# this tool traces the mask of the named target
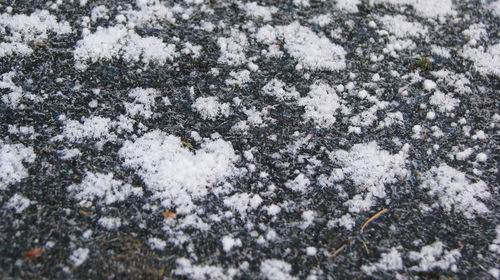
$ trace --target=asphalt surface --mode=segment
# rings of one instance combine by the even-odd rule
[[[267,279],[424,279],[498,279],[499,248],[498,158],[498,91],[500,84],[498,72],[478,68],[479,63],[463,55],[465,46],[488,48],[499,43],[499,17],[490,1],[453,1],[453,13],[435,17],[422,14],[411,5],[360,2],[355,12],[338,9],[334,1],[310,1],[309,7],[283,1],[260,1],[259,5],[277,8],[268,20],[246,14],[242,3],[229,1],[169,2],[158,4],[170,8],[175,21],[162,19],[154,23],[126,27],[142,37],[152,36],[175,46],[177,55],[164,63],[133,61],[120,54],[110,59],[84,60],[85,68],[78,67],[74,52],[84,35],[81,19],[101,5],[107,8],[107,17],[97,17],[88,24],[89,32],[118,25],[117,15],[140,9],[135,1],[89,1],[83,6],[77,1],[0,1],[1,14],[29,14],[42,9],[71,26],[71,32],[60,34],[52,30],[41,41],[20,40],[33,50],[30,55],[7,55],[0,58],[0,74],[15,72],[11,80],[23,93],[17,106],[3,98],[0,104],[0,131],[3,162],[11,160],[5,148],[20,144],[31,149],[36,158],[20,160],[27,173],[19,179],[12,179],[16,172],[1,164],[0,207],[0,279]],[[207,193],[198,197],[187,191],[195,206],[183,212],[175,202],[166,208],[146,177],[156,175],[125,164],[122,148],[154,130],[182,139],[182,149],[194,154],[215,133],[232,146],[238,159],[227,165],[234,170],[206,185]],[[270,46],[254,38],[261,26],[286,26],[296,22],[344,49],[345,67],[339,70],[296,67],[301,60],[293,55],[285,34],[274,43],[284,54],[276,58],[262,54]],[[106,174],[143,192],[112,203],[99,203],[97,199],[79,199],[67,187],[81,184],[88,172]],[[307,109],[301,102],[319,81],[332,87],[348,110],[337,109],[335,122],[326,126],[304,116]],[[357,183],[357,176],[383,176],[402,166],[398,162],[386,169],[372,171],[370,163],[386,160],[404,149],[403,175],[378,183],[384,191],[366,210],[350,210],[348,202],[356,195],[371,192],[370,183]],[[465,175],[464,188],[484,188],[484,198],[472,191],[446,208],[446,200],[460,193],[431,193],[423,186],[434,169],[444,164]],[[93,137],[63,137],[68,120],[81,120],[98,116],[115,121],[127,115],[133,126],[129,131],[112,126],[104,134]],[[245,62],[235,66],[222,61],[218,38],[230,38],[235,30],[246,35],[248,43],[244,48]],[[123,102],[135,102],[128,94],[134,88],[153,88],[157,91],[151,117],[129,114]],[[420,23],[427,31],[393,38],[378,31],[385,29],[381,17],[403,15],[407,21]],[[197,97],[216,96],[220,103],[230,103],[229,114],[206,118],[192,107]],[[353,147],[374,141],[385,154],[363,159],[351,166],[349,161],[334,160],[335,151],[350,151],[348,158],[359,156]],[[299,93],[295,100],[282,100],[262,93],[262,88],[274,77]],[[375,109],[373,124],[355,126],[353,116],[370,109],[374,103],[358,94],[363,89],[388,105]],[[237,193],[259,195],[262,201],[241,211],[224,200]],[[442,252],[421,258],[439,265],[422,268],[422,260],[411,255],[436,242],[443,243]],[[411,40],[414,47],[402,48],[395,57],[383,51],[392,39]],[[443,109],[446,104],[429,101],[436,89],[459,100],[458,105]],[[250,79],[242,84],[227,85],[233,71],[250,70]],[[18,212],[11,202],[16,193],[32,202]],[[395,124],[379,127],[389,113],[401,112],[403,119]],[[465,31],[479,23],[483,32],[473,44]],[[307,187],[298,191],[289,184],[301,174],[307,177]],[[182,53],[185,41],[201,47],[199,56]],[[262,123],[250,123],[247,109],[264,112]],[[355,224],[349,229],[333,222],[348,213]],[[103,226],[102,217],[120,218],[121,226],[115,228]],[[275,265],[270,273],[263,264],[267,260],[279,260],[291,267]],[[391,249],[399,256],[389,264],[379,264]],[[12,43],[9,27],[0,32],[0,42]],[[330,21],[322,26],[310,20],[319,15],[328,15]],[[79,249],[88,249],[88,254],[79,264],[74,253]],[[326,180],[338,169],[343,170],[344,180]],[[224,249],[223,236],[231,236],[237,245]],[[76,149],[80,155],[63,159],[64,149]],[[450,55],[437,55],[432,46],[444,47]],[[276,215],[269,214],[268,206],[275,204],[282,210]],[[425,89],[424,80],[432,80],[437,84],[434,90]],[[382,209],[388,209],[362,229],[363,224]],[[456,154],[469,148],[474,151],[465,159]],[[202,22],[214,23],[212,31],[201,29]],[[165,241],[164,246],[154,247],[151,237]],[[15,90],[2,85],[2,98]],[[249,127],[239,130],[234,127],[246,120]],[[436,77],[436,71],[446,71],[447,79]],[[353,126],[361,127],[359,134],[348,130]],[[488,59],[494,67],[499,54]],[[458,252],[458,257],[445,257],[448,252]],[[463,87],[455,77],[468,79]],[[32,127],[26,133],[13,127]],[[443,135],[437,137],[433,127],[437,126]],[[372,54],[386,56],[381,60],[371,58]],[[309,225],[305,213],[314,213]],[[237,199],[236,206],[248,203],[243,199]],[[435,118],[428,117],[429,110],[437,113]],[[192,266],[181,265],[184,257]],[[483,131],[486,137],[471,137]],[[473,210],[480,204],[488,210]],[[354,89],[346,89],[350,81],[354,83]],[[259,67],[253,72],[249,61]],[[423,128],[418,137],[415,126]],[[342,94],[337,85],[346,86]]]

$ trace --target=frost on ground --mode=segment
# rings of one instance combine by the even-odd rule
[[[0,222],[0,279],[105,279],[362,279],[469,278],[486,279],[499,278],[498,165],[499,6],[500,1],[406,0],[261,1],[159,0],[114,1],[109,0],[0,1]]]

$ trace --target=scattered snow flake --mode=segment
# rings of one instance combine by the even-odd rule
[[[500,1],[498,0],[490,2],[488,6],[488,10],[492,11],[492,13],[498,17],[500,17]]]
[[[111,128],[114,126],[114,122],[111,119],[98,116],[87,118],[82,118],[83,123],[75,120],[66,120],[64,124],[63,131],[61,135],[55,137],[56,140],[60,140],[60,138],[65,138],[69,140],[74,142],[79,141],[86,139],[99,140],[103,138],[106,139],[111,140],[115,138],[114,134],[110,133]]]
[[[159,91],[155,89],[151,88],[134,88],[129,92],[128,96],[135,100],[132,102],[123,102],[128,115],[132,117],[137,116],[135,115],[140,115],[147,119],[153,115],[152,109],[154,108],[155,104],[155,100],[159,95]]]
[[[350,212],[357,213],[357,212],[369,210],[374,203],[372,197],[381,198],[386,198],[385,185],[393,184],[407,177],[409,173],[405,167],[407,154],[404,148],[398,154],[391,154],[387,151],[380,149],[376,142],[370,142],[365,144],[356,144],[348,151],[340,150],[330,153],[331,160],[342,167],[342,171],[354,184],[359,189],[367,191],[363,200],[362,195],[357,195],[351,200],[345,203],[349,208]]]
[[[354,218],[348,213],[339,218],[332,220],[328,222],[328,227],[331,228],[338,226],[342,226],[343,227],[347,230],[352,230],[356,224]]]
[[[136,1],[137,6],[141,9],[132,9],[124,11],[123,14],[127,19],[129,24],[133,26],[144,27],[156,27],[165,22],[171,23],[175,23],[174,13],[171,8],[166,7],[165,3],[158,1]]]
[[[419,262],[419,265],[409,268],[414,271],[430,271],[436,268],[443,270],[451,269],[452,271],[456,271],[457,269],[456,263],[461,256],[460,251],[456,249],[448,251],[443,249],[444,246],[442,242],[437,241],[429,245],[423,246],[420,252],[412,251],[408,253],[408,259]]]
[[[463,56],[473,61],[475,69],[479,72],[485,75],[490,74],[500,77],[500,43],[490,46],[486,50],[482,45],[478,48],[472,48],[468,46],[464,46],[462,53]]]
[[[311,120],[320,127],[325,128],[331,127],[336,121],[336,116],[341,108],[341,100],[335,92],[333,88],[326,84],[322,83],[317,83],[312,85],[310,90],[306,97],[303,97],[298,100],[298,105],[306,107],[303,117],[306,121]]]
[[[148,188],[154,192],[154,197],[162,200],[163,206],[167,208],[177,205],[178,213],[186,213],[192,210],[194,206],[192,200],[203,197],[208,194],[211,186],[221,183],[227,178],[234,176],[238,173],[233,164],[239,159],[230,143],[220,139],[205,141],[195,153],[184,147],[180,138],[155,130],[144,135],[133,142],[129,141],[125,142],[119,153],[124,160],[124,166],[136,169],[137,174],[141,177]],[[222,189],[227,188],[223,184]]]
[[[310,181],[305,175],[301,173],[294,178],[296,179],[291,180],[286,182],[285,185],[287,188],[297,192],[305,193],[307,190],[311,182]]]
[[[122,222],[120,218],[116,217],[103,217],[98,220],[99,225],[109,230],[111,230],[118,229],[122,224]]]
[[[316,255],[318,250],[316,249],[318,248],[314,247],[310,246],[311,247],[307,247],[306,250],[306,254],[309,256],[314,256]]]
[[[4,144],[0,140],[0,190],[5,190],[8,185],[19,182],[24,178],[28,177],[28,171],[23,164],[23,162],[28,163],[33,163],[36,157],[32,147],[27,147],[22,144]]]
[[[113,179],[113,173],[107,173],[109,174],[87,172],[81,183],[69,186],[67,191],[74,193],[74,198],[80,201],[85,200],[89,201],[96,200],[107,205],[126,200],[130,196],[142,196],[142,189],[139,187],[132,187],[131,185],[123,183],[122,181]]]
[[[246,35],[242,32],[232,30],[230,37],[224,37],[218,38],[217,43],[220,49],[221,55],[218,60],[219,63],[223,63],[232,66],[238,66],[244,64],[246,61],[245,51],[248,46],[248,40]]]
[[[481,214],[490,212],[488,208],[479,200],[488,198],[492,195],[488,190],[486,183],[480,180],[474,183],[467,179],[465,174],[443,163],[438,167],[433,167],[423,176],[420,188],[427,190],[430,196],[437,198],[439,205],[447,212],[452,212],[461,213],[468,219],[474,218],[476,214]]]
[[[69,260],[75,268],[81,265],[87,260],[90,250],[87,248],[79,248],[74,251],[73,252],[69,258]]]
[[[10,42],[27,43],[41,43],[49,39],[49,34],[52,33],[59,35],[67,34],[73,32],[68,22],[62,21],[63,22],[58,22],[56,17],[52,15],[46,10],[37,10],[30,15],[22,14],[17,14],[13,15],[6,13],[0,14],[0,35],[2,35],[3,39]]]
[[[255,35],[256,40],[259,42],[269,45],[275,44],[278,36],[278,29],[271,26],[272,25],[267,24],[259,29]]]
[[[323,27],[331,23],[332,19],[331,19],[330,15],[326,14],[321,14],[323,15],[318,15],[309,20],[311,21],[310,22],[317,25],[321,27]]]
[[[250,2],[241,6],[241,8],[246,11],[245,12],[247,16],[259,19],[261,19],[264,21],[269,21],[272,19],[272,15],[277,12],[278,9],[275,7],[268,7],[259,5],[257,2]]]
[[[89,61],[93,63],[103,60],[109,60],[122,58],[127,61],[134,62],[141,62],[145,64],[154,63],[159,65],[163,65],[168,61],[172,61],[178,55],[175,51],[175,45],[171,44],[165,44],[161,39],[154,37],[142,37],[132,30],[129,30],[123,26],[119,25],[106,28],[98,27],[94,33],[84,35],[83,39],[77,42],[76,48],[73,53],[75,60],[79,63],[78,67],[82,69],[86,68],[85,64]]]
[[[151,248],[157,250],[162,250],[166,247],[167,243],[163,240],[158,238],[153,237],[148,239],[148,242]]]
[[[264,208],[269,216],[275,216],[281,212],[281,207],[275,204],[274,204],[267,206]]]
[[[473,24],[468,27],[470,28],[468,28],[462,32],[462,33],[470,39],[473,40],[478,41],[484,38],[485,39],[487,39],[488,35],[487,34],[486,27],[484,24],[480,23],[478,24]]]
[[[250,71],[246,70],[242,70],[237,72],[233,71],[230,72],[231,79],[228,79],[225,81],[228,86],[237,86],[241,87],[245,84],[251,81],[250,75]]]
[[[413,7],[418,15],[429,18],[435,18],[453,15],[457,14],[453,8],[454,6],[451,0],[442,0],[438,1],[432,0],[370,0],[370,4],[388,4],[398,6],[409,5]]]
[[[184,258],[180,258],[176,260],[177,268],[173,272],[175,275],[184,276],[194,280],[208,280],[212,279],[227,280],[231,280],[240,273],[238,269],[233,268],[225,269],[221,267],[217,266],[205,265],[193,265],[190,260]]]
[[[310,4],[309,0],[293,0],[293,4],[300,7],[309,7],[310,5]]]
[[[301,216],[303,220],[303,221],[300,226],[300,228],[305,229],[311,225],[313,224],[316,214],[316,212],[312,210],[308,210],[303,212],[302,212]]]
[[[211,96],[213,97],[200,97],[196,99],[192,106],[194,110],[198,112],[202,117],[203,119],[207,119],[214,120],[220,117],[228,117],[230,113],[230,103],[223,103],[219,102],[217,97]]]
[[[9,90],[8,93],[2,96],[2,102],[13,108],[18,108],[22,98],[24,94],[22,88],[17,86],[13,81],[12,79],[16,76],[16,72],[12,71],[8,72],[1,75],[0,85],[0,89],[5,89]]]
[[[338,9],[343,10],[349,13],[358,13],[358,5],[361,4],[361,0],[336,0],[336,2],[335,7]]]
[[[440,56],[447,59],[451,58],[450,50],[448,48],[440,46],[434,45],[432,45],[431,48],[432,53],[436,55]]]
[[[185,44],[184,42],[184,47],[181,51],[181,53],[185,54],[189,54],[193,56],[192,57],[196,58],[200,57],[202,48],[202,46],[196,45],[191,44],[190,42],[186,42]]]
[[[290,264],[286,262],[280,260],[274,259],[269,259],[262,262],[260,266],[260,270],[261,274],[265,279],[270,280],[292,280],[297,278],[291,275],[292,268]]]
[[[417,22],[412,22],[407,19],[407,17],[400,15],[393,16],[389,15],[385,15],[379,18],[383,25],[386,30],[398,37],[420,36],[427,35],[427,28],[421,24]]]
[[[443,112],[450,112],[454,110],[459,104],[460,100],[456,98],[454,98],[452,93],[448,93],[446,94],[438,90],[438,91],[433,92],[435,93],[430,97],[429,102],[430,104],[438,107],[438,111]]]
[[[106,6],[102,5],[98,5],[92,9],[90,18],[92,22],[96,22],[99,19],[103,19],[108,20],[109,18],[109,14],[108,16],[109,10]]]
[[[263,201],[261,197],[257,194],[252,195],[249,193],[238,193],[224,199],[224,205],[239,212],[241,216],[245,217],[249,210],[257,209]]]
[[[0,58],[6,57],[14,55],[17,55],[22,57],[32,55],[33,51],[29,46],[23,43],[19,43],[15,42],[11,43],[1,42],[0,45]]]
[[[327,70],[334,71],[344,69],[346,66],[345,58],[346,52],[342,47],[333,43],[327,38],[323,36],[319,36],[313,31],[307,27],[302,26],[297,21],[285,26],[278,27],[280,36],[284,39],[284,46],[288,53],[298,61],[298,67],[301,68],[301,67],[312,70]]]
[[[14,210],[14,211],[18,214],[22,213],[25,209],[29,207],[30,204],[32,204],[31,200],[17,193],[10,198],[5,206],[5,208]]]
[[[489,250],[497,254],[500,254],[500,225],[497,225],[495,230],[496,232],[496,237],[489,246]]]
[[[236,239],[230,236],[224,236],[221,240],[222,245],[223,249],[225,252],[229,252],[235,247],[241,247],[242,245],[242,244],[241,240],[236,238]]]
[[[300,97],[300,95],[297,90],[293,87],[287,87],[285,83],[280,80],[276,79],[273,79],[267,83],[262,89],[263,94],[271,96],[274,96],[277,100],[282,101],[295,100]]]
[[[380,260],[376,263],[369,265],[363,265],[361,268],[362,271],[368,274],[372,274],[373,272],[380,271],[389,271],[402,270],[404,266],[403,267],[403,262],[401,253],[395,248],[391,248],[390,252],[382,253]]]

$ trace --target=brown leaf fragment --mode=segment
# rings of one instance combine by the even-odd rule
[[[38,247],[29,250],[25,252],[24,253],[24,261],[30,261],[36,258],[42,254],[43,250],[43,248]]]
[[[175,212],[169,211],[165,211],[167,212],[163,212],[163,216],[166,218],[170,218],[173,219],[177,217],[175,216],[177,216]]]

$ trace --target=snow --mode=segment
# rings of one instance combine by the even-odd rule
[[[275,204],[273,204],[268,206],[267,206],[264,208],[269,216],[274,216],[278,215],[281,211],[281,207]]]
[[[98,220],[98,224],[103,227],[109,230],[113,230],[117,229],[122,225],[122,221],[120,218],[116,217],[103,217]]]
[[[189,279],[198,280],[208,280],[212,279],[227,280],[232,280],[235,276],[239,275],[238,269],[233,268],[225,269],[221,267],[217,266],[205,265],[193,265],[189,259],[183,258],[178,258],[176,262],[177,268],[173,271],[174,275],[184,276]]]
[[[159,251],[164,250],[167,244],[164,240],[154,237],[150,238],[149,237],[148,242],[149,244],[152,249],[159,250]]]
[[[31,55],[34,51],[27,45],[22,43],[12,42],[14,43],[9,43],[1,42],[0,45],[0,58],[7,57],[14,55],[22,56],[27,56]]]
[[[85,70],[87,61],[93,63],[103,60],[121,59],[131,62],[141,62],[147,65],[153,63],[160,65],[165,65],[168,61],[172,61],[178,55],[175,51],[175,45],[171,44],[166,44],[160,39],[152,36],[142,37],[132,30],[128,30],[125,26],[120,25],[104,28],[99,26],[94,33],[85,34],[83,38],[77,42],[76,47],[73,53],[75,60],[80,63],[78,67]]]
[[[456,271],[457,269],[456,263],[461,256],[459,249],[450,250],[450,251],[444,249],[444,245],[441,241],[437,241],[429,245],[423,246],[420,251],[421,252],[412,251],[408,253],[408,258],[413,261],[418,261],[418,266],[414,266],[410,268],[410,270],[417,271],[430,271],[434,269],[438,268],[442,270],[449,270]]]
[[[0,14],[0,36],[2,36],[4,42],[0,43],[0,57],[11,56],[9,55],[15,54],[23,56],[29,56],[34,50],[27,44],[42,44],[50,38],[52,34],[59,35],[64,35],[72,32],[71,26],[65,21],[58,22],[56,17],[45,10],[38,10],[29,15],[23,14],[18,14],[12,15],[8,13]]]
[[[371,0],[369,1],[372,5],[375,4],[386,4],[398,6],[410,5],[414,8],[417,14],[423,17],[430,18],[434,18],[455,15],[456,11],[454,10],[454,6],[451,0],[442,0],[438,1],[432,0]]]
[[[454,110],[460,104],[460,100],[456,98],[454,98],[452,93],[444,93],[438,90],[434,92],[434,94],[430,97],[429,102],[429,103],[437,107],[438,111],[443,112],[450,112]]]
[[[244,217],[247,215],[247,212],[258,208],[263,201],[261,197],[257,194],[253,195],[249,193],[238,193],[224,199],[224,205],[234,210],[238,211],[241,216]]]
[[[428,172],[423,175],[422,180],[421,189],[427,190],[427,194],[432,197],[437,199],[437,203],[433,204],[434,209],[439,206],[448,213],[453,212],[463,214],[465,218],[471,219],[478,215],[491,212],[481,200],[488,199],[491,195],[486,184],[480,180],[472,182],[467,178],[465,174],[443,163],[437,167],[432,167]]]
[[[11,72],[3,73],[1,76],[0,85],[0,89],[6,89],[10,92],[9,93],[2,96],[2,102],[13,108],[18,108],[22,97],[24,96],[23,91],[21,87],[16,86],[12,79],[16,76],[16,72],[12,71]]]
[[[241,240],[236,238],[236,239],[230,236],[225,236],[221,239],[222,247],[223,249],[226,253],[231,251],[233,248],[242,246],[242,244]]]
[[[177,206],[178,212],[187,213],[193,209],[193,199],[201,198],[208,194],[211,186],[222,183],[225,179],[236,175],[237,171],[234,164],[239,158],[235,153],[231,144],[221,139],[211,140],[206,140],[197,151],[193,152],[183,147],[181,139],[158,130],[146,134],[134,141],[126,141],[118,154],[124,159],[124,166],[135,169],[137,174],[142,178],[148,189],[154,193],[154,197],[161,200],[164,207],[170,207]]]
[[[301,25],[297,22],[294,22],[288,25],[279,27],[279,33],[285,42],[284,46],[288,53],[297,60],[299,70],[301,67],[312,70],[327,70],[334,71],[344,69],[346,66],[345,58],[346,52],[342,47],[333,43],[327,38],[323,36],[318,36],[315,32],[308,28]]]
[[[296,192],[306,193],[311,182],[310,181],[305,175],[301,173],[295,177],[296,178],[285,183],[285,185],[287,188]]]
[[[474,68],[479,72],[485,75],[489,74],[494,75],[500,77],[500,43],[485,48],[481,46],[477,48],[473,48],[469,46],[464,46],[462,53],[463,57],[470,59],[474,62]]]
[[[261,19],[264,21],[269,21],[272,19],[272,15],[277,12],[277,8],[273,7],[268,7],[259,5],[257,2],[249,2],[241,6],[242,9],[245,10],[246,15],[257,19]]]
[[[97,200],[101,203],[108,205],[118,202],[124,201],[131,196],[142,196],[142,189],[139,187],[133,187],[129,184],[124,183],[120,180],[113,179],[113,173],[104,174],[102,173],[98,173],[86,172],[81,184],[72,185],[67,188],[69,192],[74,193],[74,199],[81,201],[86,200],[88,201]]]
[[[32,147],[27,147],[22,144],[3,144],[0,139],[0,190],[5,190],[8,186],[18,182],[28,177],[28,171],[23,163],[34,163],[36,156]]]
[[[380,254],[382,255],[378,262],[370,265],[363,265],[361,268],[362,271],[368,274],[372,274],[373,272],[380,271],[391,271],[402,270],[404,266],[403,265],[402,255],[397,248],[391,248],[389,252]]]
[[[309,256],[315,256],[317,253],[317,248],[310,246],[311,247],[307,247],[306,250],[306,254]]]
[[[500,225],[497,225],[495,229],[496,233],[496,237],[489,246],[489,250],[497,254],[500,254]]]
[[[217,40],[217,44],[219,47],[221,54],[218,60],[219,64],[220,63],[226,64],[230,66],[238,66],[244,64],[246,61],[245,51],[248,46],[248,40],[246,34],[232,29],[230,37],[222,37]]]
[[[390,16],[391,15],[386,15],[379,18],[383,25],[385,29],[396,36],[401,38],[413,36],[417,37],[418,36],[423,36],[427,34],[427,28],[421,24],[417,22],[412,22],[408,20],[408,18],[402,15]]]
[[[317,25],[321,27],[325,27],[326,25],[330,24],[332,20],[330,16],[327,14],[324,14],[316,16],[311,19],[310,18],[310,22]]]
[[[269,259],[264,261],[260,265],[260,270],[261,274],[265,279],[270,280],[292,280],[297,278],[291,275],[292,268],[290,264],[286,262],[276,259]]]
[[[135,115],[140,115],[146,119],[150,118],[153,114],[153,110],[155,106],[155,100],[159,95],[159,91],[155,89],[151,88],[134,88],[129,92],[128,96],[134,100],[133,102],[123,102],[128,115],[132,117],[137,116]]]
[[[361,0],[336,0],[336,5],[334,6],[338,9],[343,10],[350,13],[358,13],[358,5],[361,4]]]
[[[74,120],[65,120],[62,134],[58,136],[53,140],[63,140],[60,138],[64,138],[74,142],[80,141],[86,139],[98,140],[102,138],[111,139],[116,137],[109,132],[115,124],[110,118],[106,118],[97,116],[87,118],[83,117],[81,122]]]
[[[137,6],[141,9],[132,9],[124,11],[123,14],[126,18],[130,26],[147,27],[157,27],[163,23],[175,23],[174,12],[163,3],[159,1],[136,1]]]
[[[407,152],[404,147],[398,154],[391,154],[387,151],[380,149],[376,142],[356,144],[349,151],[341,150],[334,151],[330,155],[330,159],[335,163],[341,166],[341,172],[360,190],[366,193],[355,195],[352,200],[345,203],[349,208],[350,212],[355,213],[369,210],[374,204],[373,198],[386,198],[385,186],[391,184],[395,183],[406,178],[410,174],[405,167],[407,163]]]
[[[324,83],[316,83],[311,86],[311,89],[306,96],[299,99],[297,104],[305,107],[305,112],[303,115],[304,120],[307,121],[311,120],[318,126],[324,128],[331,127],[336,121],[336,116],[341,108],[341,100],[332,87]]]
[[[13,210],[18,214],[22,213],[25,209],[29,207],[33,202],[24,196],[17,193],[10,198],[4,207],[8,209],[12,209]]]
[[[221,117],[228,117],[230,113],[230,103],[223,103],[219,102],[217,97],[212,96],[210,97],[200,97],[196,99],[192,106],[194,110],[198,112],[202,117],[203,119],[207,119],[214,120]]]
[[[278,79],[275,78],[271,80],[262,88],[262,93],[265,95],[271,96],[275,97],[278,101],[284,101],[295,100],[301,96],[299,94],[294,87],[288,87],[285,83]]]
[[[301,25],[299,22],[296,21],[288,25],[274,27],[267,25],[262,27],[257,31],[256,38],[259,41],[269,45],[273,45],[277,39],[283,40],[285,49],[297,62],[296,69],[299,70],[304,68],[310,70],[327,70],[332,71],[343,70],[346,66],[345,58],[346,52],[341,46],[333,43],[327,38],[319,35],[307,27]]]
[[[351,231],[354,227],[356,223],[355,222],[354,218],[348,213],[344,215],[343,215],[339,218],[329,221],[328,224],[329,228],[334,228],[332,227],[340,226],[344,227],[346,230]]]
[[[87,259],[90,252],[91,251],[87,248],[79,248],[74,251],[73,252],[69,258],[69,262],[71,262],[74,267],[77,267],[83,264]]]

